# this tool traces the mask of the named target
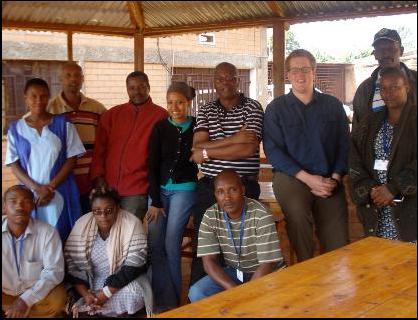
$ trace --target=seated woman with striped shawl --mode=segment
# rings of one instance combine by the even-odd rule
[[[118,316],[126,314],[134,314],[145,306],[149,316],[151,314],[152,306],[152,289],[146,276],[147,240],[140,220],[132,214],[119,208],[119,197],[114,190],[101,188],[93,190],[90,196],[92,211],[78,219],[69,236],[64,249],[64,255],[68,271],[67,280],[75,288],[75,293],[69,302],[67,311],[72,312],[74,317],[77,317],[79,312],[86,312],[91,315],[98,314],[105,316]]]

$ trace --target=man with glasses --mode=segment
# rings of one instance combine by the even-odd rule
[[[260,192],[260,188],[258,184],[259,160],[259,144],[262,138],[263,110],[259,102],[244,96],[238,91],[239,81],[236,67],[229,63],[223,62],[215,67],[214,84],[219,99],[209,103],[200,108],[194,133],[192,155],[191,160],[201,165],[201,171],[204,175],[198,182],[197,187],[198,201],[193,211],[195,232],[198,232],[202,218],[206,210],[216,202],[214,195],[213,179],[222,171],[226,169],[235,169],[242,179],[245,187],[245,195],[250,198],[258,199]],[[191,273],[191,286],[205,275],[201,259],[196,257],[197,238],[193,245],[194,254]]]
[[[314,257],[313,226],[315,225],[322,249],[326,252],[347,245],[348,238],[347,208],[342,180],[347,171],[347,161],[349,145],[349,134],[348,121],[342,103],[334,97],[314,90],[316,62],[312,54],[304,49],[294,50],[286,59],[285,66],[292,88],[291,92],[275,99],[267,106],[264,119],[264,149],[269,162],[274,168],[273,187],[276,198],[282,209],[286,220],[286,227],[289,239],[295,251],[299,262]]]
[[[369,111],[378,112],[385,108],[385,104],[380,95],[380,70],[385,67],[394,67],[399,68],[406,74],[410,84],[411,90],[415,94],[417,87],[417,72],[408,68],[407,66],[400,61],[400,57],[403,55],[404,49],[401,43],[401,39],[397,31],[395,30],[384,28],[374,35],[374,41],[372,45],[374,49],[373,53],[379,64],[378,68],[374,70],[371,76],[361,83],[356,92],[353,101],[353,123],[352,130],[355,131],[359,122]]]

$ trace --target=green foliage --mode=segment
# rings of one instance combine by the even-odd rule
[[[297,49],[301,48],[300,44],[296,38],[295,34],[291,31],[286,31],[285,34],[285,56],[289,55],[289,53],[296,49]],[[273,46],[273,37],[268,37],[267,40],[268,53],[272,56]]]
[[[315,58],[317,63],[329,63],[336,62],[336,58],[324,52],[318,51],[317,51],[313,53],[313,54]]]
[[[355,52],[350,52],[345,55],[343,59],[343,62],[346,63],[354,63],[356,60],[364,58],[369,56],[372,55],[372,50],[374,49],[366,49],[364,50],[363,50]]]
[[[291,31],[286,31],[285,34],[285,56],[287,56],[294,50],[301,48],[300,44],[296,38],[295,34]]]

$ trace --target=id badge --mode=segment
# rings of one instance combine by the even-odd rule
[[[388,160],[384,160],[376,159],[374,165],[374,170],[385,171],[387,171],[388,163],[389,162]]]
[[[237,270],[237,279],[242,282],[244,282],[243,273],[243,272],[237,269],[236,272]]]

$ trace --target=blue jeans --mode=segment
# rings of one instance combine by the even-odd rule
[[[190,287],[188,296],[190,301],[194,302],[213,295],[220,292],[226,290],[219,285],[214,281],[213,281],[211,277],[207,275],[198,281],[192,286]],[[229,267],[224,267],[224,271],[237,285],[242,284],[243,283],[237,279],[236,269],[228,266]],[[250,281],[252,274],[248,273],[244,273],[244,283]]]
[[[196,191],[168,191],[161,188],[161,198],[165,212],[166,217],[160,216],[148,225],[148,236],[149,246],[151,253],[152,277],[152,286],[155,300],[156,310],[160,312],[176,307],[180,304],[182,282],[181,263],[181,246],[183,237],[183,233],[189,219],[191,212],[196,200]]]

